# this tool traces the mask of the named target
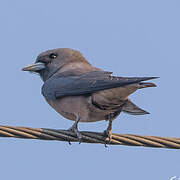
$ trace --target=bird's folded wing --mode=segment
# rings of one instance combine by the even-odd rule
[[[85,74],[79,74],[75,75],[75,74],[71,75],[71,73],[63,73],[52,77],[46,81],[45,82],[42,88],[42,93],[45,98],[54,100],[54,99],[66,96],[84,95],[93,93],[102,90],[108,89],[125,86],[128,85],[141,82],[147,80],[154,79],[157,77],[133,77],[129,78],[125,77],[119,77],[111,76],[112,72],[98,71],[93,71]]]

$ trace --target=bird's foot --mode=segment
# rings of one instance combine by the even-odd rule
[[[104,133],[108,138],[109,139],[108,143],[109,145],[112,139],[112,130],[107,129],[107,130],[104,131]],[[105,145],[107,148],[106,144]]]
[[[72,145],[70,141],[68,141],[69,145]]]
[[[82,140],[82,135],[78,130],[76,127],[72,127],[68,129],[70,131],[75,133],[78,139],[79,143],[80,144]],[[69,143],[71,144],[70,141]]]

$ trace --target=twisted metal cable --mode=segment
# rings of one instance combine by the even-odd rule
[[[144,136],[129,134],[119,134],[113,133],[113,134],[111,142],[109,142],[109,140],[103,133],[93,132],[81,131],[82,137],[82,142],[87,143],[93,143],[117,145],[136,146],[152,147],[157,148],[165,148],[176,149],[180,149],[180,138],[170,138],[166,137],[150,136]],[[64,141],[71,142],[79,142],[78,137],[77,139],[76,134],[70,131],[66,130],[58,130],[54,129],[38,128],[21,127],[7,126],[0,126],[0,137],[10,137],[28,139],[50,140]]]

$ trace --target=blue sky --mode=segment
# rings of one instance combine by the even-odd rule
[[[179,82],[180,54],[180,25],[179,21],[180,15],[180,0],[153,0],[149,1],[137,0],[129,0],[125,1],[117,0],[108,1],[104,0],[86,0],[56,0],[46,1],[0,0],[0,18],[1,26],[0,30],[1,68],[0,74],[1,78],[1,91],[0,96],[1,102],[0,125],[7,125],[68,129],[73,123],[61,117],[46,103],[40,92],[42,82],[38,76],[27,73],[21,72],[22,67],[35,61],[36,56],[41,52],[48,49],[62,47],[67,47],[79,50],[94,65],[120,76],[160,76],[161,78],[154,81],[159,87],[140,90],[130,97],[138,105],[152,114],[144,116],[130,116],[122,113],[113,123],[113,132],[146,135],[152,135],[180,137],[179,128],[179,98],[180,86]],[[138,147],[111,146],[105,149],[103,145],[81,144],[74,144],[70,146],[65,142],[12,139],[0,138],[1,151],[0,156],[1,161],[0,166],[2,179],[61,179],[85,179],[89,180],[96,179],[144,179],[148,180],[157,179],[169,179],[174,176],[180,177],[179,165],[180,161],[179,150],[158,149]],[[103,131],[107,125],[106,121],[94,123],[80,124],[80,130]]]

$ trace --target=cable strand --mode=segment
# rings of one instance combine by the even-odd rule
[[[108,137],[106,137],[104,133],[95,132],[81,131],[82,137],[82,143],[87,143],[106,144],[117,145],[136,146],[140,146],[158,148],[180,149],[180,138],[165,137],[153,136],[145,136],[129,134],[121,134],[113,133],[111,142],[109,144],[109,140]],[[5,137],[29,139],[47,140],[66,141],[70,143],[71,142],[79,142],[78,137],[77,139],[76,134],[70,131],[66,130],[51,129],[43,128],[32,128],[26,127],[6,126],[0,126],[0,137]]]

